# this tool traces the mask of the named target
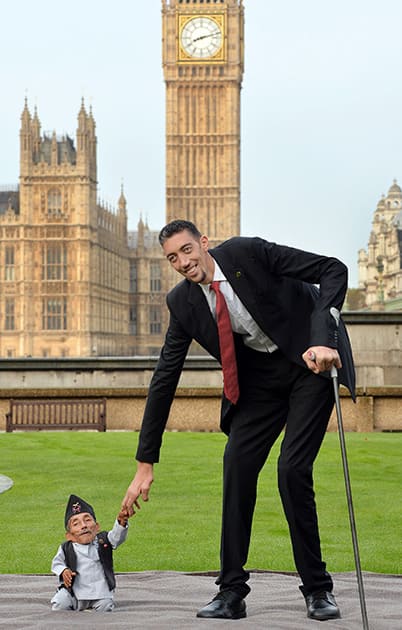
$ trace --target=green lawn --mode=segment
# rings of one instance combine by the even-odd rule
[[[78,494],[93,505],[102,529],[111,526],[135,467],[136,434],[121,432],[92,433],[80,432],[0,433],[0,473],[13,478],[14,486],[0,496],[0,573],[49,573],[51,560],[64,536],[64,510],[69,493]],[[156,467],[151,499],[131,521],[128,541],[115,553],[115,570],[122,571],[162,570],[193,571],[217,570],[219,566],[220,509],[221,497],[221,462],[225,439],[222,434],[198,433],[165,433],[161,462]],[[400,525],[402,474],[402,434],[347,433],[346,438],[362,566],[365,571],[401,574]],[[316,491],[324,557],[330,571],[354,571],[354,562],[338,435],[328,433],[316,464]],[[248,568],[294,571],[288,533],[276,487],[277,447],[261,475]]]

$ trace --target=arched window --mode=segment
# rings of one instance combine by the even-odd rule
[[[137,291],[137,265],[135,261],[130,261],[130,292],[132,293],[136,293]]]
[[[150,334],[160,334],[162,326],[161,325],[161,310],[159,306],[151,306],[149,313],[149,330]]]
[[[67,330],[67,302],[66,298],[55,298],[46,298],[42,300],[42,330]]]
[[[15,281],[15,253],[14,246],[5,246],[5,274],[4,279],[7,281]]]
[[[161,270],[159,262],[151,262],[150,267],[150,290],[152,293],[161,291]]]
[[[44,245],[42,252],[42,280],[50,281],[51,280],[67,280],[67,254],[66,245],[61,243],[49,243]]]
[[[62,198],[60,190],[55,188],[53,188],[48,191],[47,200],[47,210],[48,214],[57,216],[61,214],[62,208]]]

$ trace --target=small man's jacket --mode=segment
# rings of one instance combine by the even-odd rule
[[[115,577],[113,567],[113,549],[108,538],[108,531],[103,531],[97,534],[98,550],[100,561],[102,565],[107,583],[110,591],[114,590],[116,586]],[[65,541],[62,545],[62,549],[64,553],[66,566],[73,572],[77,573],[77,560],[75,551],[73,546],[73,542],[69,541]],[[62,576],[60,574],[59,578],[61,582],[61,588],[64,587]],[[72,587],[71,587],[70,591],[73,595]]]

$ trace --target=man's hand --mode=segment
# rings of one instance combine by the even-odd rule
[[[336,349],[323,346],[316,346],[308,348],[303,354],[302,357],[309,369],[317,374],[326,371],[330,371],[333,365],[337,368],[341,368],[342,364],[337,350]]]
[[[153,482],[153,463],[138,462],[136,475],[128,488],[125,496],[122,502],[121,509],[128,512],[126,513],[131,517],[134,513],[133,505],[140,509],[140,506],[137,500],[140,495],[144,501],[148,501],[149,495],[150,487]]]
[[[70,589],[72,585],[74,577],[75,577],[76,573],[71,571],[69,568],[63,569],[62,576],[64,586],[68,589]]]
[[[126,508],[124,509],[120,509],[120,511],[118,515],[117,516],[117,520],[119,524],[123,527],[127,526],[128,519],[136,512],[133,509],[133,514],[130,514],[128,509]],[[134,503],[139,510],[140,506],[136,500]]]

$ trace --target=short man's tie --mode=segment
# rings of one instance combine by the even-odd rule
[[[228,308],[224,297],[220,290],[219,281],[213,281],[210,287],[216,294],[216,317],[218,329],[221,359],[224,387],[224,393],[227,399],[234,404],[238,403],[239,391],[237,365],[234,341]]]

